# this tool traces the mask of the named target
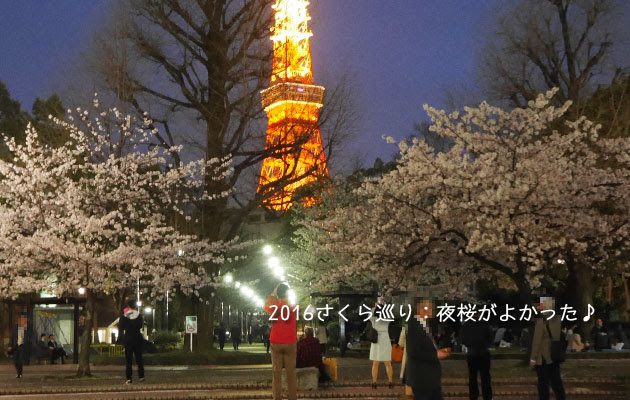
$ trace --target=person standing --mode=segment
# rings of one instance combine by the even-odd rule
[[[224,349],[225,344],[226,340],[226,329],[223,323],[221,323],[219,327],[219,331],[217,335],[220,348],[221,351],[225,350]]]
[[[376,343],[371,343],[369,359],[373,362],[372,367],[372,387],[376,389],[378,377],[379,363],[384,362],[389,384],[389,388],[393,388],[393,371],[391,363],[391,356],[392,346],[388,330],[390,322],[385,320],[386,316],[382,313],[383,309],[384,301],[381,298],[375,305],[373,314],[370,320],[373,328],[378,332],[378,339]]]
[[[262,339],[264,344],[265,344],[266,349],[266,353],[269,354],[270,350],[270,330],[268,324],[265,324],[263,327]]]
[[[407,361],[407,347],[406,340],[408,327],[403,325],[399,339],[398,345],[403,348],[403,355],[401,363],[400,377],[405,388],[405,397],[410,399],[413,398],[413,394],[412,389],[407,383],[405,377],[405,372]]]
[[[565,400],[565,392],[560,371],[560,360],[552,360],[552,341],[561,341],[561,321],[559,316],[555,316],[549,320],[541,311],[550,311],[554,309],[554,299],[551,297],[542,297],[539,305],[540,315],[537,319],[534,330],[530,360],[530,366],[536,369],[538,380],[538,391],[540,400],[548,400],[550,397],[549,392],[550,386],[553,391],[557,400]]]
[[[270,315],[270,319],[273,323],[270,334],[271,352],[273,376],[272,384],[273,400],[282,400],[282,369],[285,369],[289,400],[297,400],[297,394],[296,360],[297,356],[296,337],[296,330],[297,312],[289,305],[288,296],[289,287],[285,284],[280,283],[275,289],[272,295],[269,296],[265,304],[264,309]]]
[[[51,351],[51,364],[54,364],[55,359],[60,358],[62,364],[65,364],[65,357],[67,356],[65,351],[63,347],[58,344],[55,339],[54,335],[50,334],[52,335],[49,335],[49,339],[48,346]]]
[[[327,330],[325,324],[322,323],[318,325],[316,332],[316,336],[319,341],[321,347],[321,351],[322,355],[326,355],[327,337]]]
[[[141,332],[143,325],[143,320],[142,315],[138,312],[136,301],[128,301],[128,305],[120,322],[120,330],[123,337],[126,361],[126,380],[125,384],[132,384],[132,364],[134,356],[137,364],[139,381],[142,382],[145,380],[145,374],[142,354],[142,350],[144,339]]]
[[[7,353],[13,357],[14,364],[16,371],[16,378],[22,378],[23,376],[24,349],[23,343],[18,343],[18,340],[13,340],[11,344],[8,346]]]
[[[241,330],[239,324],[235,324],[231,326],[230,334],[233,345],[234,351],[238,350],[239,344],[240,346],[241,336]]]
[[[460,336],[462,343],[468,348],[467,362],[469,374],[469,396],[470,400],[476,400],[479,396],[479,391],[477,379],[477,375],[480,374],[483,400],[492,400],[492,391],[490,370],[491,360],[489,348],[493,341],[492,329],[487,321],[467,321],[462,327]]]
[[[414,317],[409,320],[406,338],[407,358],[405,373],[405,380],[407,385],[411,386],[415,400],[442,400],[441,381],[441,367],[439,359],[446,358],[450,353],[446,350],[439,350],[434,340],[429,325],[429,320],[433,315],[432,303],[427,299],[416,299],[416,312]]]

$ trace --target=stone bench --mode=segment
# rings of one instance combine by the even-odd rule
[[[314,367],[309,367],[305,368],[296,368],[297,382],[297,389],[300,391],[310,391],[318,389],[319,375],[319,369]],[[286,375],[283,370],[282,379],[282,384],[283,390],[287,390]]]

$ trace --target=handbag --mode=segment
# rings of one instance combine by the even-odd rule
[[[554,363],[560,363],[565,361],[566,357],[567,341],[563,336],[561,332],[560,336],[560,340],[553,340],[553,336],[552,336],[548,321],[544,321],[551,341],[551,358]]]
[[[337,358],[331,358],[323,357],[322,360],[323,365],[326,373],[334,383],[338,380],[338,367]]]
[[[372,343],[377,343],[378,341],[378,333],[373,327],[371,323],[366,327],[366,328],[364,332],[366,340],[370,341]]]
[[[398,363],[402,362],[404,352],[404,348],[400,346],[397,344],[393,344],[392,347],[391,360]]]

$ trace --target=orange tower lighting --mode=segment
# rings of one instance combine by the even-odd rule
[[[308,10],[309,0],[276,0],[273,6],[275,21],[272,31],[273,50],[274,54],[271,80],[271,86],[261,92],[262,104],[268,118],[268,124],[265,149],[273,149],[273,155],[264,159],[259,180],[258,191],[263,193],[265,207],[280,211],[288,210],[293,204],[293,196],[298,189],[315,181],[329,177],[321,134],[318,126],[319,110],[323,105],[324,87],[314,85],[309,41],[312,33],[308,28],[309,15]],[[310,197],[303,200],[306,205],[311,205],[317,199]],[[277,187],[273,183],[283,180],[282,187]]]

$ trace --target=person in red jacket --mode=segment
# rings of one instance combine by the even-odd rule
[[[297,313],[289,303],[288,298],[289,287],[285,284],[279,284],[274,291],[268,298],[264,307],[265,312],[270,313],[270,321],[273,325],[272,326],[269,340],[271,344],[273,379],[272,384],[273,400],[282,400],[282,369],[285,368],[289,400],[297,400],[296,357],[297,350],[296,343],[296,327]]]

